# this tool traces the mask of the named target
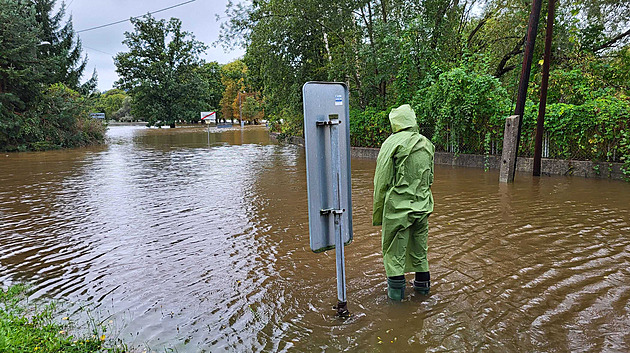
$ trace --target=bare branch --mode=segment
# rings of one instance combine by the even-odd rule
[[[630,36],[630,29],[625,32],[619,34],[606,42],[602,44],[598,47],[593,49],[593,52],[596,53],[604,49],[612,47],[618,42],[628,36]]]
[[[499,78],[516,67],[515,65],[505,66],[510,59],[515,56],[523,53],[523,45],[526,39],[526,35],[524,35],[510,52],[506,53],[500,62],[494,74],[495,77]]]
[[[480,29],[484,26],[488,19],[488,17],[486,17],[479,21],[479,22],[477,25],[469,35],[467,41],[469,47],[473,38]]]

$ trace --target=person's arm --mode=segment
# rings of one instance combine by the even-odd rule
[[[430,189],[434,181],[434,150],[435,148],[433,146],[433,150],[431,156],[431,160],[429,182]]]
[[[394,174],[394,164],[390,153],[379,153],[377,160],[377,164],[375,172],[374,181],[373,208],[373,225],[376,226],[382,225],[383,209],[384,208],[385,194],[391,185]]]

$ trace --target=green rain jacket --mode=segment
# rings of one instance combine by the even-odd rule
[[[373,226],[383,225],[383,234],[395,234],[400,230],[408,228],[415,220],[433,212],[434,199],[430,188],[433,182],[434,174],[434,146],[427,138],[420,134],[415,114],[408,104],[392,110],[389,116],[393,133],[382,145],[378,156],[374,180],[373,215]]]

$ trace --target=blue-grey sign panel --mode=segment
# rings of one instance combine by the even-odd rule
[[[307,169],[307,176],[310,246],[315,253],[335,248],[334,217],[325,211],[336,209],[333,203],[333,190],[332,183],[337,181],[332,172],[332,162],[333,154],[330,147],[336,144],[339,155],[339,191],[340,207],[343,211],[341,218],[343,244],[349,244],[352,240],[352,217],[350,163],[349,111],[347,86],[342,83],[320,82],[308,82],[303,87],[304,117],[304,129]],[[338,143],[331,143],[331,135],[338,135]],[[339,129],[337,134],[330,133],[333,128]]]

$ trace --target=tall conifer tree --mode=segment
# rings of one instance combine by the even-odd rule
[[[32,0],[36,10],[36,19],[41,28],[41,43],[38,50],[38,57],[46,63],[48,73],[44,79],[44,82],[49,84],[56,83],[62,83],[71,88],[77,90],[82,90],[80,80],[87,64],[87,57],[82,56],[82,45],[74,30],[71,16],[65,24],[63,20],[66,8],[63,2],[60,8],[57,12],[54,11],[56,0]],[[93,88],[96,77],[94,72],[92,79],[85,83]]]

